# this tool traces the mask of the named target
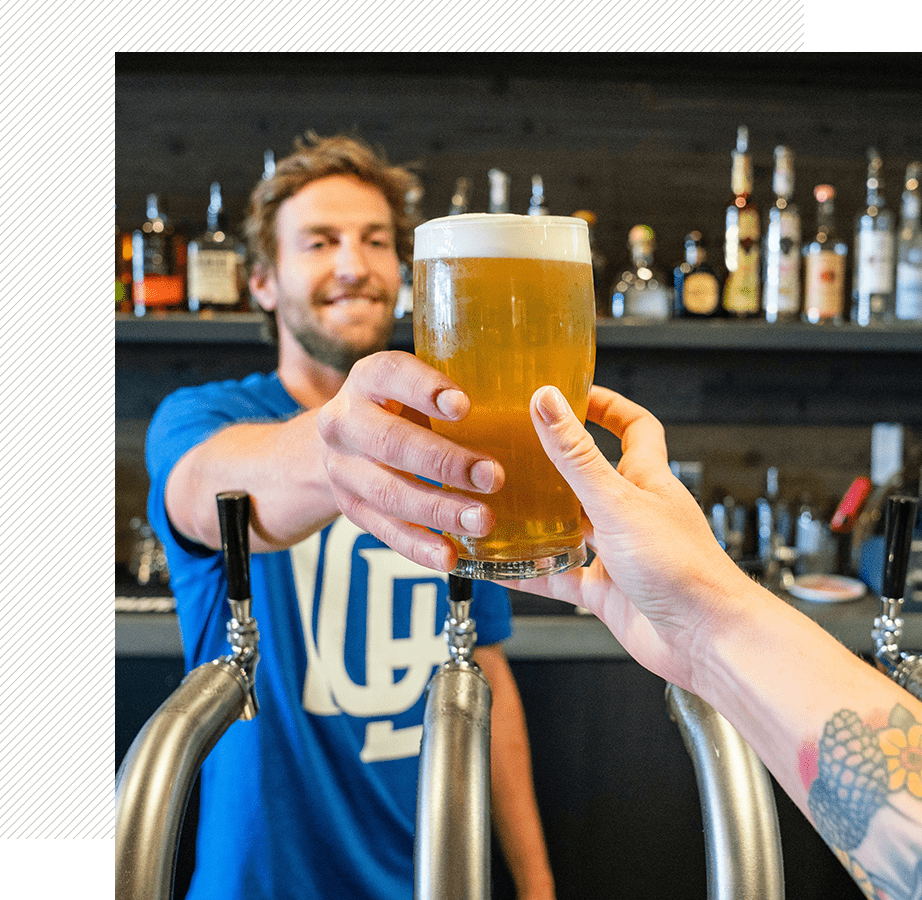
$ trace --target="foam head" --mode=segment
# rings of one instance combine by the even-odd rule
[[[456,215],[429,220],[415,229],[414,258],[419,260],[475,257],[539,259],[591,263],[587,221],[579,218],[556,216],[536,216],[486,213]]]

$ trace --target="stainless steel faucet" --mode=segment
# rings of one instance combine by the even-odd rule
[[[667,684],[666,698],[670,716],[677,724],[694,766],[702,811],[707,869],[708,900],[784,900],[784,883],[780,833],[774,796],[770,779],[764,765],[732,725],[712,707],[695,695],[673,684]]]
[[[180,830],[196,776],[205,758],[230,725],[238,719],[253,719],[258,710],[254,688],[258,651],[258,632],[251,611],[249,579],[249,496],[241,493],[221,493],[217,498],[232,617],[227,627],[232,653],[193,669],[153,715],[134,739],[118,771],[116,783],[115,848],[116,900],[171,900]]]
[[[470,617],[471,581],[449,574],[449,611],[445,629],[450,658],[433,676],[427,689],[420,757],[415,846],[414,900],[490,900],[490,729],[492,696],[488,681],[471,656],[476,640],[475,622]]]
[[[901,614],[914,526],[918,508],[918,497],[897,495],[888,497],[885,512],[884,564],[880,615],[875,618],[873,634],[875,642],[875,661],[878,668],[916,697],[922,700],[922,656],[901,650],[899,644],[902,633],[903,620]]]

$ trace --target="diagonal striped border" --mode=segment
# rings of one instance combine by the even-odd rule
[[[0,838],[23,840],[112,839],[113,642],[111,546],[114,514],[113,391],[110,248],[115,150],[113,143],[113,50],[314,50],[419,51],[425,50],[592,51],[788,51],[827,46],[827,35],[805,35],[804,1],[722,0],[705,4],[659,0],[645,3],[474,0],[464,4],[393,2],[384,17],[380,3],[248,5],[180,2],[164,17],[162,7],[140,5],[127,14],[88,0],[16,5],[5,11],[0,43],[0,99],[4,113],[0,156],[4,177],[0,208],[0,546],[7,617],[3,716],[0,720]]]

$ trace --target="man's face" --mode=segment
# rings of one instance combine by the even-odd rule
[[[345,374],[359,358],[386,348],[393,327],[394,311],[400,280],[391,209],[380,190],[353,177],[334,175],[310,183],[280,205],[277,218],[278,257],[276,271],[256,280],[259,286],[253,291],[264,309],[276,309],[281,340],[286,330],[309,356]]]

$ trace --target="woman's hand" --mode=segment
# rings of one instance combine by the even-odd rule
[[[596,386],[591,389],[588,418],[618,436],[622,444],[622,457],[616,469],[607,461],[557,388],[544,387],[535,392],[531,404],[532,419],[545,451],[580,499],[584,509],[586,541],[597,555],[590,565],[559,575],[508,583],[519,590],[542,594],[584,607],[604,621],[625,649],[644,666],[683,687],[692,687],[696,643],[713,639],[722,619],[733,614],[734,604],[747,593],[740,584],[752,584],[719,546],[697,502],[670,471],[662,424],[648,411],[610,390]]]

